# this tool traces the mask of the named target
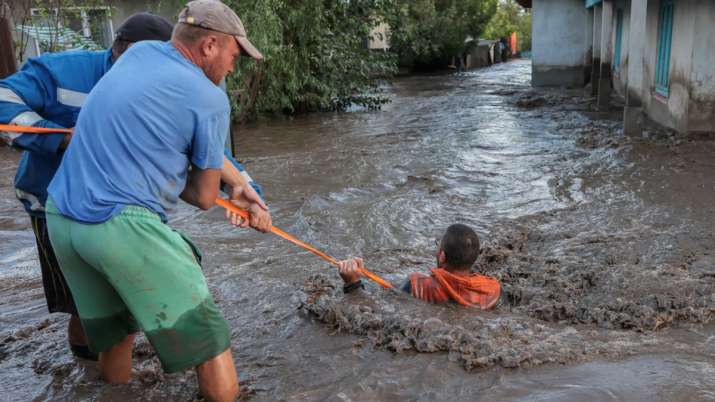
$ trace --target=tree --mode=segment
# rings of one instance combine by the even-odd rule
[[[477,39],[496,10],[496,0],[394,0],[387,21],[391,28],[391,50],[398,55],[400,64],[407,67],[430,68],[445,66],[453,56],[460,54],[465,50],[465,40],[470,36]]]
[[[527,50],[531,48],[531,13],[525,10],[513,0],[501,0],[498,5],[497,10],[494,16],[487,25],[484,32],[485,37],[491,39],[497,39],[503,37],[508,37],[512,32],[516,32],[519,40],[519,50]]]
[[[383,19],[386,1],[376,0],[293,0],[289,1],[273,0],[238,1],[230,0],[225,2],[236,10],[246,25],[251,40],[264,53],[265,61],[257,63],[249,60],[242,60],[236,72],[228,78],[229,88],[235,88],[234,106],[241,121],[259,113],[291,113],[324,110],[343,110],[353,103],[375,109],[386,102],[386,98],[375,93],[381,77],[390,76],[396,69],[395,58],[389,53],[369,51],[365,44],[372,29]]]

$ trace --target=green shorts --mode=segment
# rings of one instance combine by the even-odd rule
[[[49,235],[62,271],[72,292],[91,349],[96,352],[105,351],[122,340],[126,335],[142,330],[154,347],[166,372],[176,372],[195,366],[225,351],[231,345],[228,324],[215,304],[209,292],[192,244],[186,238],[163,223],[158,215],[144,208],[129,205],[118,215],[101,224],[85,224],[66,218],[58,212],[50,199],[46,205]]]

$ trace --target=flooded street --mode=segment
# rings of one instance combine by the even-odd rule
[[[483,313],[450,305],[434,307],[368,284],[363,292],[343,296],[337,270],[312,255],[272,235],[231,228],[218,207],[206,213],[183,204],[171,217],[171,224],[187,233],[204,249],[204,271],[216,301],[232,328],[232,347],[245,397],[254,400],[373,400],[698,401],[715,400],[715,158],[715,136],[673,134],[654,128],[635,138],[621,135],[620,112],[596,113],[581,91],[535,90],[530,87],[531,63],[520,60],[462,74],[404,77],[386,89],[393,101],[380,112],[326,113],[252,124],[235,130],[241,160],[266,192],[275,225],[338,258],[363,255],[367,267],[397,285],[413,271],[427,272],[434,264],[435,239],[452,223],[466,223],[477,230],[484,246],[476,270],[501,279],[503,298],[495,310]],[[194,373],[164,375],[144,337],[136,343],[133,382],[123,386],[101,385],[96,364],[74,361],[66,345],[66,316],[47,314],[30,221],[13,195],[12,180],[20,154],[0,147],[0,400],[191,400],[198,397]]]

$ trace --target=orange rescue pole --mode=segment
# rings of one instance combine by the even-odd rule
[[[297,239],[291,235],[276,227],[272,227],[271,232],[307,250],[329,262],[333,265],[338,266],[338,261],[323,252],[308,244]],[[71,133],[73,129],[55,128],[44,128],[14,125],[0,124],[0,131],[5,131],[31,133],[39,134],[58,133]],[[245,219],[248,219],[248,212],[240,208],[227,200],[220,198],[216,198],[216,204],[239,215]],[[365,269],[361,269],[360,274],[386,288],[394,288],[391,284],[377,275]]]
[[[299,240],[282,230],[276,227],[272,227],[271,232],[307,250],[332,264],[337,267],[339,262],[323,252],[308,244]],[[218,205],[226,209],[239,215],[245,219],[248,219],[248,212],[240,208],[229,201],[218,197],[215,202]],[[360,273],[367,278],[377,283],[385,288],[394,288],[391,284],[377,275],[365,269],[361,269]]]
[[[72,133],[72,129],[68,128],[49,128],[26,126],[16,125],[0,124],[0,131],[17,132],[25,133],[42,134],[68,133]]]

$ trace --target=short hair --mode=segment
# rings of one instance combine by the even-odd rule
[[[115,56],[115,57],[119,57],[121,55],[127,50],[129,46],[133,44],[134,42],[129,41],[120,39],[115,39],[112,45],[112,51]]]
[[[193,44],[197,42],[209,34],[216,34],[216,32],[202,27],[185,23],[177,23],[174,27],[172,35],[172,38],[188,44]]]
[[[445,254],[446,260],[446,264],[451,267],[471,267],[477,259],[480,251],[480,245],[478,235],[468,226],[461,224],[454,224],[448,227],[441,241],[441,248]]]

